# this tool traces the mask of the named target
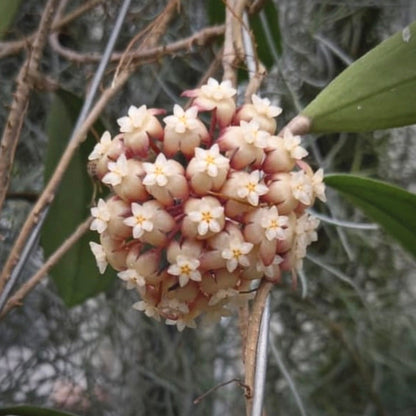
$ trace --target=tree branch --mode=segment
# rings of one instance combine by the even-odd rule
[[[79,145],[86,137],[88,132],[109,101],[122,87],[127,81],[138,65],[130,65],[121,72],[118,77],[114,79],[110,87],[104,90],[97,102],[90,112],[88,116],[77,131],[65,150],[54,172],[44,190],[28,216],[15,242],[0,276],[0,294],[10,277],[11,272],[19,257],[30,234],[40,215],[46,206],[50,204],[53,199],[58,186],[73,156]],[[159,36],[152,36],[152,42],[148,42],[148,46],[154,46],[154,42],[157,42],[161,34],[160,29],[166,26],[173,15],[178,0],[170,0],[166,7],[161,13],[162,18],[159,22],[158,30]],[[147,38],[143,40],[145,42]]]
[[[62,244],[49,258],[37,272],[10,297],[0,314],[0,321],[13,309],[22,305],[23,300],[36,286],[47,273],[78,240],[88,231],[92,218],[90,217],[77,227],[77,228],[72,235],[65,240]]]
[[[218,25],[216,26],[208,27],[188,37],[169,44],[133,51],[126,54],[123,52],[116,52],[111,55],[110,62],[117,62],[126,58],[136,64],[141,63],[141,64],[153,62],[164,56],[172,54],[181,50],[185,50],[189,49],[194,45],[200,46],[205,45],[212,39],[224,34],[225,25]],[[59,54],[65,58],[75,63],[84,64],[99,62],[101,55],[100,53],[81,53],[61,45],[57,36],[51,36],[50,41],[51,47]]]
[[[106,0],[90,0],[80,6],[72,12],[68,13],[67,15],[53,23],[51,28],[51,32],[57,31],[88,11],[89,10],[104,2]],[[23,38],[23,39],[12,41],[0,42],[0,59],[7,56],[16,54],[29,45],[33,43],[36,33],[34,33]]]
[[[249,319],[244,359],[245,373],[245,384],[250,392],[246,396],[246,415],[250,416],[252,407],[253,398],[254,380],[256,364],[256,356],[259,333],[262,314],[264,309],[267,297],[274,284],[263,279],[260,284],[255,297]]]
[[[41,18],[37,32],[34,38],[33,46],[17,77],[17,87],[11,105],[11,109],[6,123],[1,142],[0,165],[0,213],[2,208],[9,184],[11,169],[24,118],[28,107],[29,96],[34,84],[32,74],[37,73],[38,68],[43,49],[45,45],[55,11],[59,0],[48,0]]]

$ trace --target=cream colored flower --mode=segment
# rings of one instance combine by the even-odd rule
[[[204,96],[204,98],[211,99],[214,103],[219,102],[225,99],[233,97],[236,93],[236,89],[232,87],[231,81],[227,80],[223,81],[220,83],[213,78],[209,78],[207,84],[203,85],[200,90],[201,92],[201,96]]]
[[[123,178],[127,176],[128,172],[128,167],[127,160],[125,154],[121,154],[119,158],[118,158],[116,162],[109,162],[108,165],[109,172],[103,177],[102,182],[109,185],[114,186],[118,185],[122,182]]]
[[[289,224],[289,220],[287,216],[279,216],[276,206],[273,206],[266,211],[262,217],[260,223],[264,229],[266,238],[270,241],[277,239],[283,240],[286,237],[285,232],[285,228],[287,228]]]
[[[200,264],[199,260],[181,255],[177,255],[176,264],[171,264],[167,270],[169,274],[174,275],[179,277],[179,283],[181,287],[185,286],[189,280],[201,281],[201,273],[197,270]]]
[[[173,115],[167,116],[163,120],[167,126],[173,129],[177,133],[184,133],[188,130],[193,130],[200,127],[200,122],[198,118],[198,111],[197,107],[191,107],[185,111],[180,105],[175,104],[173,110]]]
[[[130,133],[137,129],[141,129],[147,121],[149,115],[148,114],[147,106],[143,105],[138,108],[134,106],[130,106],[128,110],[128,116],[121,117],[117,121],[120,127],[120,132],[126,133]]]
[[[196,322],[192,319],[179,318],[175,320],[171,319],[166,319],[165,323],[168,325],[176,325],[177,328],[179,332],[182,332],[186,327],[195,328],[197,327]]]
[[[99,271],[102,275],[104,273],[108,264],[107,259],[107,257],[102,245],[99,244],[94,242],[89,242],[89,245],[92,252],[94,254]]]
[[[110,212],[106,202],[100,198],[96,207],[91,207],[91,214],[94,219],[91,224],[90,229],[95,230],[100,234],[107,229],[107,225],[111,218]]]
[[[154,318],[155,320],[160,321],[160,314],[158,308],[150,303],[144,300],[134,303],[132,307],[137,310],[144,312],[146,316],[150,318]]]
[[[145,204],[141,205],[136,203],[132,203],[131,207],[133,215],[125,219],[124,222],[127,226],[133,227],[133,238],[138,239],[146,232],[151,232],[154,227],[152,220],[153,219],[154,211],[153,207],[146,206]]]
[[[229,272],[233,272],[237,268],[239,264],[245,267],[249,267],[249,261],[246,255],[250,252],[253,247],[253,244],[241,240],[237,238],[231,238],[229,242],[229,246],[223,249],[221,253],[222,258],[226,260],[226,267]]]
[[[110,148],[112,143],[112,139],[110,133],[106,130],[101,137],[100,140],[95,146],[88,158],[90,160],[95,160],[99,159],[103,156],[108,152]]]
[[[262,272],[264,275],[270,279],[276,278],[276,273],[280,273],[279,264],[283,262],[283,258],[281,256],[277,255],[276,255],[273,260],[271,264],[267,266],[260,260],[256,263],[256,269],[258,272]]]
[[[195,161],[194,163],[196,172],[205,172],[211,177],[216,177],[220,170],[228,170],[229,166],[229,159],[223,156],[220,152],[218,144],[214,144],[211,148],[206,150],[201,148],[195,148]]]
[[[246,143],[255,147],[263,149],[267,146],[268,142],[268,138],[270,137],[270,133],[263,130],[260,130],[260,126],[257,122],[253,120],[249,122],[242,120],[240,123],[240,127],[242,131],[243,137]]]
[[[193,105],[197,106],[200,110],[207,111],[216,110],[216,115],[221,127],[228,125],[231,121],[236,109],[234,98],[236,91],[229,80],[224,81],[220,83],[216,80],[212,78],[209,78],[208,82],[200,88],[192,90],[184,91],[183,96],[194,97]]]
[[[326,202],[325,188],[325,184],[323,182],[324,175],[323,174],[323,169],[318,169],[313,176],[311,180],[312,182],[313,191],[317,198],[321,200],[322,202]]]
[[[308,155],[308,153],[301,145],[300,147],[301,140],[300,136],[293,136],[293,135],[289,129],[286,129],[284,133],[283,139],[283,143],[284,147],[288,152],[293,159],[299,160],[303,158]]]
[[[150,186],[155,184],[162,187],[168,183],[168,178],[173,174],[172,170],[170,166],[167,162],[167,160],[164,154],[160,153],[156,159],[154,163],[144,163],[143,165],[146,175],[143,180],[143,184]]]
[[[120,279],[126,282],[126,287],[128,290],[133,289],[139,287],[144,287],[146,283],[144,277],[139,274],[135,269],[129,269],[122,271],[117,274]]]
[[[254,93],[251,97],[253,105],[255,109],[259,115],[263,115],[269,118],[273,118],[276,117],[282,113],[282,109],[279,107],[271,105],[270,99],[266,98],[262,98],[255,94]]]
[[[244,178],[241,178],[241,182],[239,188],[237,191],[238,198],[246,199],[251,205],[256,206],[259,204],[259,197],[269,192],[267,186],[261,183],[261,175],[259,170],[256,170],[248,174],[244,175]]]
[[[309,205],[312,203],[313,193],[313,189],[312,185],[311,180],[308,175],[306,175],[304,171],[298,171],[296,172],[291,172],[291,178],[290,183],[292,191],[294,198],[300,202],[305,205]]]
[[[224,207],[221,206],[213,207],[207,204],[202,203],[198,211],[192,211],[187,214],[191,221],[198,223],[198,234],[202,236],[206,235],[210,231],[214,233],[218,233],[223,228],[218,220],[224,218]],[[222,223],[225,221],[221,221]]]

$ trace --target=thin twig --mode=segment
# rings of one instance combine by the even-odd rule
[[[226,24],[225,33],[224,46],[222,62],[223,66],[223,80],[227,80],[231,81],[232,85],[235,86],[237,81],[236,74],[235,66],[236,56],[234,48],[233,37],[233,9],[235,4],[235,0],[226,0],[226,13],[225,26]]]
[[[220,383],[210,389],[201,395],[196,398],[192,403],[197,404],[210,394],[223,387],[229,384],[234,383],[238,383],[240,387],[241,387],[245,390],[245,394],[247,394],[247,391],[248,387],[241,380],[237,378],[233,378],[233,379]]]
[[[256,356],[258,339],[260,327],[261,319],[267,298],[270,291],[274,284],[263,279],[260,284],[254,300],[249,320],[245,353],[244,365],[245,367],[245,383],[248,388],[248,394],[246,394],[246,415],[250,416],[253,402],[254,380],[256,364]]]
[[[11,170],[21,129],[28,105],[29,96],[33,86],[32,74],[37,72],[40,61],[56,8],[59,0],[48,0],[41,18],[37,32],[31,50],[17,77],[17,86],[12,101],[10,110],[1,141],[0,164],[0,213],[2,208],[9,184]]]
[[[110,56],[127,13],[131,0],[123,0],[118,13],[117,17],[106,46],[103,52],[102,59],[95,73],[87,93],[70,138],[71,143],[75,139],[75,136],[80,126],[85,120],[91,108],[106,68]],[[31,230],[25,242],[18,259],[11,272],[10,277],[7,278],[7,282],[0,293],[0,310],[3,308],[8,296],[19,276],[38,238],[45,219],[48,212],[48,205],[38,215],[37,222]],[[67,0],[62,0],[58,12],[64,8]]]
[[[1,293],[10,276],[12,270],[17,261],[34,226],[45,207],[49,205],[53,199],[57,188],[73,156],[79,145],[86,137],[88,132],[109,101],[123,86],[137,67],[132,65],[131,67],[127,68],[112,82],[111,86],[104,90],[101,96],[85,120],[79,128],[65,150],[55,170],[39,199],[32,209],[25,222],[20,233],[15,242],[0,276],[0,293]],[[177,0],[170,0],[167,6],[161,13],[164,17],[158,28],[158,33],[162,34],[161,29],[165,29],[175,10],[172,6],[177,4]],[[157,41],[158,37],[153,37],[153,42]]]
[[[245,49],[243,45],[243,35],[242,30],[245,25],[243,21],[243,14],[247,4],[247,0],[235,0],[234,7],[232,11],[233,15],[232,24],[232,36],[235,54],[238,62],[243,62],[245,54]]]
[[[90,217],[80,224],[70,237],[67,238],[62,244],[48,259],[39,270],[14,293],[8,300],[0,315],[0,321],[13,309],[22,305],[23,300],[33,289],[49,271],[62,257],[84,234],[88,231],[92,218]]]
[[[51,27],[51,31],[53,32],[57,31],[82,15],[99,4],[104,2],[106,0],[91,0],[86,2],[73,11],[69,13],[61,19],[53,23]],[[31,34],[19,40],[3,42],[0,42],[0,59],[7,56],[16,54],[29,45],[32,44],[36,34]]]
[[[249,75],[249,82],[246,89],[244,101],[247,103],[251,102],[251,96],[257,92],[266,74],[266,70],[264,66],[260,61],[255,47],[255,41],[252,33],[250,29],[248,16],[246,12],[244,12],[243,17],[244,22],[243,31],[243,43],[245,54],[246,65],[248,69]]]
[[[188,37],[166,45],[137,50],[129,52],[126,56],[133,64],[141,64],[153,62],[164,56],[173,54],[178,51],[191,49],[193,45],[199,46],[207,44],[210,40],[222,35],[225,29],[225,25],[215,25],[217,26],[208,27]],[[102,54],[93,52],[85,53],[81,53],[63,46],[59,42],[59,38],[53,35],[50,39],[51,47],[59,54],[65,58],[75,63],[84,64],[99,62]],[[110,62],[117,62],[123,59],[124,52],[116,52],[111,55]]]

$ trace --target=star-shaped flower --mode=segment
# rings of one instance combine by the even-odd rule
[[[285,229],[289,225],[289,220],[287,216],[279,216],[276,206],[272,206],[262,218],[260,224],[264,229],[266,238],[270,241],[277,239],[285,239]]]
[[[100,140],[95,146],[88,158],[90,160],[95,160],[99,159],[107,153],[110,148],[112,141],[110,133],[106,130],[101,137]]]
[[[106,254],[103,248],[100,244],[93,242],[89,242],[89,245],[92,252],[94,254],[99,271],[102,275],[104,273],[108,264]]]
[[[243,120],[239,123],[243,134],[243,137],[246,143],[258,148],[264,149],[267,146],[270,135],[267,131],[260,130],[260,126],[256,121],[252,120],[249,123]]]
[[[184,133],[188,130],[192,130],[198,128],[200,124],[198,118],[198,111],[197,107],[191,107],[185,111],[180,105],[174,104],[173,115],[167,116],[163,120],[167,126],[174,128],[176,133]]]
[[[299,171],[297,172],[291,172],[291,187],[294,198],[301,202],[302,204],[306,205],[310,205],[312,201],[313,193],[313,189],[311,181],[308,175],[306,175],[304,171]]]
[[[322,202],[326,202],[325,188],[325,184],[323,182],[323,169],[318,169],[315,173],[312,178],[312,184],[313,190],[317,198],[321,200]]]
[[[128,133],[132,132],[137,129],[141,129],[147,120],[148,116],[147,105],[143,105],[138,108],[134,106],[130,106],[128,110],[128,116],[121,117],[117,121],[120,127],[120,132],[124,133]]]
[[[220,101],[226,98],[231,98],[236,94],[236,90],[232,86],[231,81],[227,80],[223,81],[220,83],[213,78],[209,78],[207,84],[203,85],[200,90],[202,95],[215,101]]]
[[[289,129],[286,129],[283,138],[283,145],[284,147],[288,152],[293,159],[299,160],[303,158],[308,155],[308,153],[301,145],[300,147],[301,140],[300,136],[293,136],[293,135]]]
[[[207,172],[210,177],[217,177],[219,170],[227,169],[228,171],[229,165],[229,159],[222,155],[220,152],[218,144],[214,144],[211,148],[206,150],[201,148],[195,148],[195,169],[199,172]]]
[[[106,202],[100,198],[96,207],[91,207],[91,214],[94,218],[91,224],[90,229],[95,230],[100,234],[107,229],[107,225],[110,220],[111,215]]]
[[[212,207],[207,204],[203,204],[198,211],[192,211],[187,214],[190,219],[194,222],[198,222],[198,235],[204,236],[209,231],[216,233],[221,230],[221,224],[216,220],[224,216],[224,207],[220,206],[216,207]]]
[[[237,190],[237,194],[240,198],[249,200],[248,201],[251,205],[256,206],[259,204],[259,196],[266,194],[268,190],[267,186],[262,183],[260,183],[261,179],[260,170],[255,170],[249,174],[243,179],[239,189]]]
[[[195,328],[197,327],[196,323],[193,319],[189,319],[179,318],[175,320],[173,319],[166,319],[165,323],[168,325],[176,325],[177,328],[179,332],[182,332],[186,327]]]
[[[125,154],[121,154],[116,162],[108,162],[108,168],[109,172],[103,177],[102,182],[109,185],[114,186],[118,185],[122,182],[123,178],[127,176],[128,172],[128,168],[127,161]]]
[[[143,300],[135,303],[134,303],[132,307],[137,310],[142,311],[144,312],[146,316],[156,319],[158,321],[160,321],[160,315],[157,307],[144,300]]]
[[[185,286],[189,280],[201,281],[201,273],[197,270],[200,264],[199,260],[186,257],[182,255],[178,255],[176,260],[176,264],[170,265],[168,269],[168,273],[179,277],[179,283],[181,287]]]
[[[143,184],[148,186],[157,185],[163,188],[168,182],[168,178],[173,174],[171,166],[167,163],[167,159],[163,153],[160,153],[157,157],[154,163],[143,163],[143,167],[146,173],[146,175],[143,180]]]
[[[152,220],[154,213],[154,209],[148,206],[141,205],[137,203],[132,203],[131,207],[133,215],[125,219],[124,222],[127,226],[133,227],[133,238],[138,239],[146,232],[151,232],[154,227]]]
[[[128,269],[123,271],[122,271],[117,274],[120,279],[126,282],[126,287],[128,290],[139,287],[144,287],[146,283],[144,277],[139,274],[135,269]]]
[[[250,252],[253,247],[253,244],[241,240],[237,238],[231,238],[228,247],[222,250],[221,254],[222,258],[227,259],[226,267],[229,272],[233,272],[239,264],[245,267],[249,267],[249,261],[246,255]]]
[[[254,93],[251,97],[253,105],[257,112],[260,114],[270,118],[276,117],[281,114],[282,110],[280,107],[275,106],[271,105],[270,100],[267,98],[262,98],[258,96]]]
[[[256,264],[256,270],[259,272],[263,272],[266,277],[271,278],[275,278],[276,268],[280,263],[282,263],[284,259],[280,256],[276,255],[273,260],[273,261],[270,265],[266,266],[264,264],[260,259]]]

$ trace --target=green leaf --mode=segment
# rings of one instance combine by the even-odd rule
[[[0,40],[2,40],[6,34],[10,26],[13,22],[21,2],[21,0],[0,0]]]
[[[210,25],[219,24],[221,24],[225,22],[225,5],[223,1],[221,0],[210,0],[206,2],[207,6],[207,12]]]
[[[312,123],[311,132],[347,131],[352,132],[367,131],[394,127],[412,124],[416,122],[415,98],[416,88],[416,21],[409,26],[383,42],[351,65],[336,78],[305,108],[302,114],[308,117]]]
[[[88,157],[96,141],[90,134],[87,139],[80,147],[74,156],[63,178],[56,196],[51,206],[41,234],[41,243],[47,256],[54,252],[60,245],[90,213],[89,208],[93,191],[92,183],[86,169]],[[104,275],[100,275],[87,242],[97,240],[97,233],[87,232],[63,257],[50,273],[60,295],[67,306],[74,306],[110,287],[114,279],[115,274],[109,269]],[[45,174],[46,180],[51,176],[66,146],[82,104],[81,100],[73,94],[63,90],[59,90],[54,98],[47,122],[47,130],[49,139],[45,167]],[[101,123],[97,123],[93,126],[100,135],[104,129]]]
[[[77,416],[76,414],[50,408],[40,407],[36,406],[22,405],[17,406],[7,407],[0,408],[0,416],[12,416],[10,415],[17,416]]]
[[[250,18],[250,25],[257,43],[257,52],[260,60],[269,70],[275,62],[271,50],[270,51],[271,46],[268,41],[264,28],[264,26],[258,13]],[[275,50],[279,55],[282,51],[281,38],[279,23],[278,12],[273,2],[271,1],[267,1],[264,7],[264,15],[271,32],[271,39]]]
[[[350,175],[341,175],[335,174],[325,176],[325,183],[329,186],[341,192],[355,205],[363,210],[368,216],[385,228],[384,229],[401,243],[401,245],[416,257],[416,195],[406,191],[401,188],[381,181]]]

